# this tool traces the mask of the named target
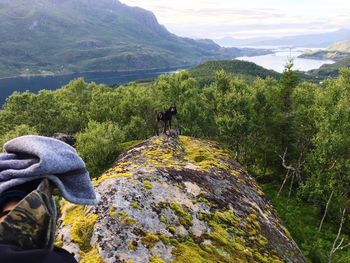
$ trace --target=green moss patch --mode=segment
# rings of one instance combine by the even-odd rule
[[[142,238],[141,237],[141,242],[145,247],[149,249],[151,248],[160,240],[158,236],[149,232]]]
[[[165,263],[163,259],[159,257],[151,257],[150,259],[150,263]]]
[[[138,244],[136,240],[133,240],[129,242],[128,245],[128,249],[133,251],[136,250],[137,250]]]
[[[133,201],[130,206],[134,209],[138,209],[137,210],[141,209],[138,203],[139,202]]]
[[[146,159],[147,163],[150,164],[155,167],[170,168],[180,168],[180,166],[175,164],[174,161],[179,154],[177,151],[179,149],[175,148],[173,151],[168,145],[164,145],[166,138],[164,137],[160,137],[152,141],[152,147],[143,151],[143,156],[147,158]]]
[[[175,213],[178,217],[179,222],[186,228],[189,228],[191,225],[192,227],[192,219],[193,219],[191,215],[184,210],[182,208],[180,205],[174,202],[171,202],[170,205],[170,207]]]
[[[178,240],[179,243],[175,245],[173,253],[176,257],[175,262],[206,262],[210,263],[223,262],[267,262],[282,262],[279,258],[272,253],[261,252],[268,242],[266,238],[259,233],[260,227],[257,222],[257,218],[255,214],[250,214],[248,223],[254,233],[253,238],[249,238],[249,232],[247,235],[247,230],[243,230],[246,221],[243,221],[235,215],[233,210],[226,210],[217,212],[198,215],[199,219],[208,223],[210,230],[208,233],[203,234],[201,238],[203,238],[210,241],[210,242],[198,244],[190,240],[185,242]]]
[[[93,185],[97,185],[103,182],[108,179],[119,178],[131,178],[133,175],[130,173],[119,172],[115,172],[115,170],[111,171],[108,171],[99,177],[100,178],[93,179],[93,182],[92,180]]]
[[[80,263],[105,263],[101,257],[100,256],[96,247],[95,245],[91,250],[85,253],[83,251],[81,254],[81,258]]]
[[[144,181],[143,182],[144,187],[148,190],[151,190],[152,189],[152,185],[151,182],[150,182],[146,180]]]
[[[54,245],[57,247],[63,247],[63,241],[60,236],[57,236],[55,240]]]
[[[202,170],[207,171],[214,167],[226,170],[230,167],[224,163],[229,158],[229,154],[224,151],[218,147],[213,143],[209,142],[203,143],[202,141],[192,138],[184,136],[180,136],[180,142],[184,148],[185,154],[184,159],[189,162],[197,166]]]
[[[71,204],[66,203],[62,208],[64,212],[64,216],[63,220],[65,225],[71,225],[71,235],[73,242],[77,243],[82,251],[85,252],[91,249],[90,243],[93,232],[94,225],[98,217],[98,216],[94,214],[90,215],[91,216],[86,215],[85,207],[83,206],[69,205]]]
[[[239,226],[240,222],[241,222],[240,218],[236,217],[233,211],[231,210],[226,210],[228,211],[224,211],[220,212],[220,211],[215,212],[214,216],[214,220],[217,222],[226,224],[230,226],[235,226],[235,227]]]
[[[124,212],[117,212],[116,211],[115,216],[119,218],[119,221],[126,225],[132,225],[136,224],[137,221],[133,218],[128,215]]]
[[[249,262],[244,257],[237,255],[233,257],[226,255],[220,250],[212,246],[198,245],[190,241],[179,244],[174,248],[172,252],[176,257],[173,263],[216,263]]]

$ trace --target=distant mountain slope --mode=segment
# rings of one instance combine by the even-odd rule
[[[313,34],[292,36],[280,38],[261,39],[257,38],[242,40],[243,39],[226,38],[215,40],[219,45],[228,46],[280,46],[303,47],[326,47],[330,45],[335,42],[346,40],[350,39],[350,29],[342,29],[337,31],[317,34]]]
[[[317,69],[307,72],[308,75],[319,80],[322,80],[328,77],[337,77],[339,74],[339,69],[343,67],[350,67],[350,39],[345,41],[336,42],[331,45],[325,50],[318,51],[301,55],[300,57],[315,59],[332,59],[336,61],[336,63],[330,64],[326,64]]]
[[[303,58],[316,59],[324,60],[325,59],[331,59],[335,61],[340,61],[342,60],[350,57],[350,40],[345,40],[347,41],[336,42],[329,46],[327,49],[323,50],[309,51],[299,56],[299,57]]]
[[[328,47],[328,50],[331,51],[345,52],[350,53],[350,40],[346,40],[346,41],[337,42]]]
[[[279,73],[272,70],[267,69],[257,65],[254,63],[245,61],[237,60],[220,60],[218,61],[209,61],[204,63],[189,70],[190,74],[200,80],[202,84],[208,83],[212,81],[215,76],[215,72],[220,71],[218,70],[223,70],[228,73],[244,76],[258,77],[265,78],[269,76],[273,77],[277,79],[281,76]]]
[[[167,31],[165,27],[159,24],[153,13],[137,7],[130,7],[115,0],[34,0],[29,2],[24,0],[0,0],[0,77],[22,74],[55,73],[65,73],[83,71],[129,70],[174,67],[188,65],[193,65],[207,59],[240,56],[244,54],[250,54],[254,50],[224,49],[210,40],[195,40],[187,38],[181,38]]]
[[[253,45],[258,42],[270,40],[273,40],[273,38],[269,37],[260,38],[258,37],[254,38],[242,39],[231,37],[226,37],[222,38],[216,39],[214,41],[221,46],[226,47],[244,46],[248,46]]]

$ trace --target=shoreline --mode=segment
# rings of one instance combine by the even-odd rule
[[[175,67],[159,68],[140,69],[132,70],[114,70],[92,71],[81,71],[77,72],[57,73],[53,73],[35,74],[17,75],[5,77],[0,77],[0,80],[13,79],[20,78],[24,78],[45,77],[54,77],[67,76],[83,74],[90,74],[95,73],[99,74],[110,73],[117,73],[124,74],[126,73],[131,74],[147,72],[155,72],[177,70],[187,69],[196,66],[194,63],[193,65],[173,66]]]

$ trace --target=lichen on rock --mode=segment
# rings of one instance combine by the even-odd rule
[[[86,207],[82,206],[74,205],[62,200],[60,206],[61,207],[62,219],[60,222],[62,227],[59,230],[59,232],[56,238],[56,245],[67,248],[76,254],[76,258],[81,262],[98,263],[103,262],[96,249],[96,247],[91,245],[91,239],[93,234],[94,228],[95,223],[99,215],[92,213],[88,213]],[[96,261],[91,259],[96,258]]]
[[[113,167],[95,181],[96,191],[102,196],[99,206],[86,208],[74,206],[63,205],[63,218],[58,233],[63,246],[78,246],[82,260],[86,261],[88,255],[96,260],[90,262],[132,262],[137,263],[150,262],[157,263],[166,262],[191,263],[204,262],[208,263],[235,262],[306,262],[297,246],[279,220],[273,208],[253,178],[216,143],[182,136],[175,138],[162,136],[151,138],[121,154]],[[78,227],[94,230],[85,238],[79,239],[74,234]]]

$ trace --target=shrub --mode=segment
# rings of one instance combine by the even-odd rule
[[[0,144],[1,146],[8,141],[17,137],[27,135],[36,135],[38,134],[34,127],[33,128],[23,124],[24,125],[19,125],[17,126],[12,130],[6,133],[2,136],[0,138]]]
[[[124,133],[120,130],[119,126],[111,122],[98,123],[94,121],[90,121],[86,129],[82,132],[78,133],[76,137],[77,141],[76,143],[76,147],[80,155],[85,162],[88,169],[92,177],[96,177],[108,167],[113,162],[117,155],[121,150],[121,144],[124,139]]]

